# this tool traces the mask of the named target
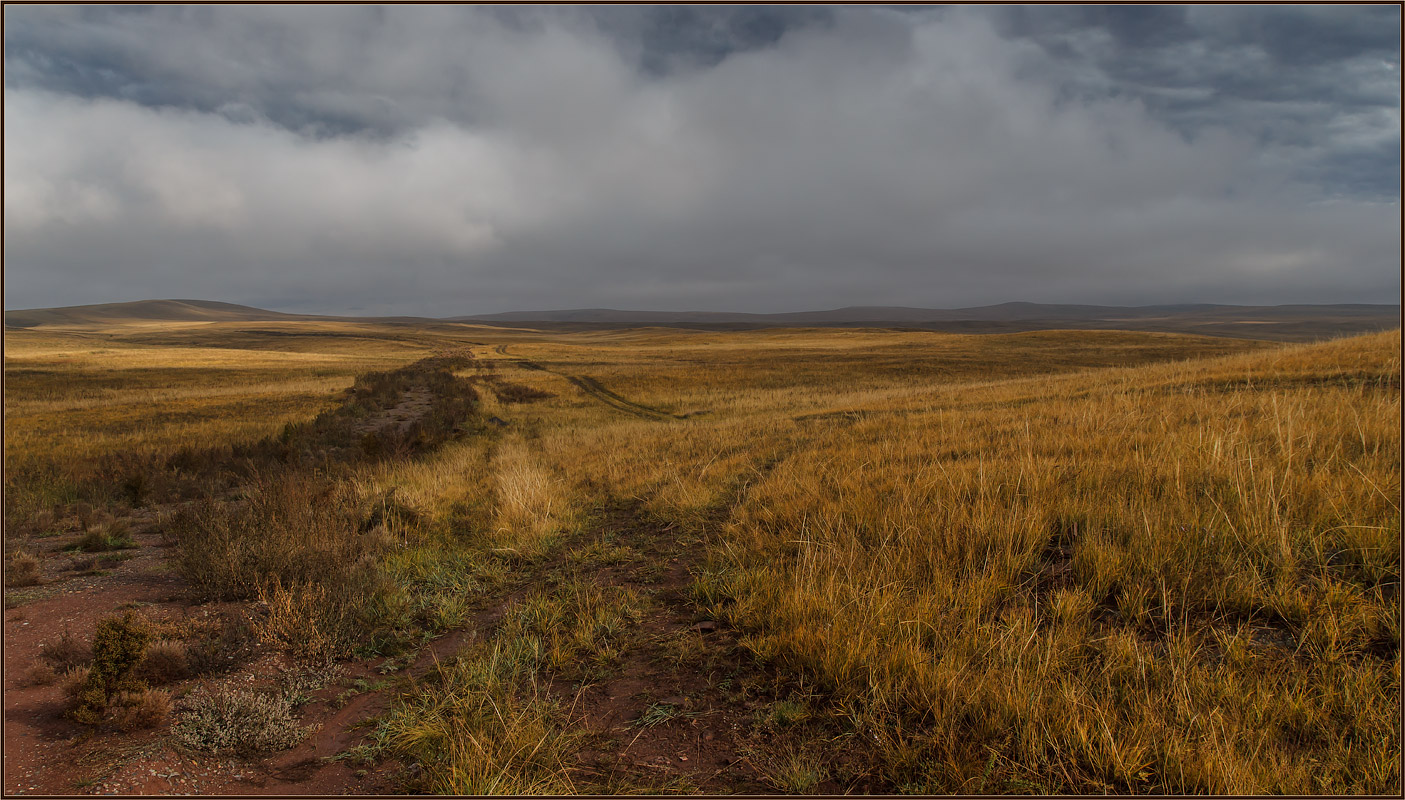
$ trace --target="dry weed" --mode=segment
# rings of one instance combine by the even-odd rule
[[[5,563],[5,580],[6,586],[17,588],[21,587],[39,585],[42,575],[42,567],[39,558],[26,550],[20,549],[8,557]]]
[[[128,731],[158,727],[166,722],[171,715],[173,708],[172,699],[167,691],[146,688],[136,691],[126,691],[115,694],[110,703],[110,707],[114,722],[121,730]]]

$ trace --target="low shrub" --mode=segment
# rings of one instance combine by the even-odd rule
[[[95,675],[111,692],[121,688],[127,682],[132,671],[141,660],[150,637],[149,633],[142,621],[129,611],[120,617],[110,616],[99,620],[95,628],[92,667]]]
[[[54,667],[46,661],[40,660],[31,666],[20,678],[20,685],[25,686],[46,686],[55,683],[59,676]]]
[[[79,666],[85,666],[92,658],[92,651],[89,645],[73,636],[71,631],[64,630],[56,640],[47,643],[40,649],[39,658],[49,664],[57,672],[62,673]]]
[[[177,568],[205,597],[230,600],[250,600],[272,579],[287,585],[312,582],[334,584],[357,572],[364,563],[374,561],[381,539],[360,535],[358,505],[353,491],[322,478],[291,472],[257,474],[248,486],[246,506],[224,505],[209,501],[176,514],[167,528],[177,543]]]
[[[312,701],[314,693],[323,689],[344,673],[343,668],[336,666],[324,666],[310,669],[297,669],[285,672],[280,676],[278,684],[284,698],[295,708]]]
[[[373,459],[378,459],[384,456],[385,448],[381,438],[375,430],[364,434],[360,440],[359,445],[361,453],[368,458]]]
[[[178,741],[194,749],[217,754],[231,753],[244,756],[286,749],[301,739],[306,730],[298,724],[291,702],[285,697],[263,694],[241,689],[223,688],[214,692],[195,695],[177,723],[175,733]]]
[[[258,476],[248,490],[248,503],[242,507],[209,503],[178,515],[169,526],[178,547],[177,563],[182,574],[206,596],[223,599],[261,599],[268,613],[255,627],[260,638],[281,644],[302,660],[321,663],[346,653],[369,631],[369,616],[378,596],[388,589],[381,565],[390,541],[383,525],[366,530],[362,506],[352,486],[335,484],[323,478],[292,472]],[[381,514],[403,519],[410,512],[388,499],[381,503]]]
[[[76,666],[69,669],[62,674],[59,683],[60,693],[65,699],[70,709],[74,709],[78,707],[80,693],[88,683],[91,671],[88,666]]]
[[[152,495],[154,486],[152,474],[144,471],[138,471],[130,474],[122,483],[121,489],[126,500],[133,508],[145,505]]]
[[[242,663],[252,656],[254,651],[254,633],[250,624],[241,618],[226,618],[204,635],[187,642],[185,646],[186,665],[192,675],[218,674]]]

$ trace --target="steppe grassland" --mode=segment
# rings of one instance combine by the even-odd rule
[[[1060,331],[994,335],[963,335],[916,332],[832,329],[706,333],[650,329],[640,331],[579,334],[553,341],[526,341],[508,348],[510,355],[592,375],[630,399],[676,412],[688,410],[669,406],[713,400],[725,405],[754,403],[758,391],[814,387],[830,391],[840,388],[928,386],[920,381],[991,379],[1235,353],[1265,345],[1252,341],[1150,333]]]
[[[430,354],[436,347],[461,346],[456,338],[384,325],[303,322],[299,323],[154,323],[68,330],[6,330],[5,335],[5,454],[8,518],[46,504],[82,499],[81,487],[100,458],[121,455],[140,457],[166,455],[184,446],[203,447],[255,440],[279,430],[285,423],[306,419],[335,404],[337,392],[351,385],[355,375],[371,370],[389,370]]]
[[[502,430],[453,442],[421,459],[366,468],[357,479],[363,496],[396,494],[442,536],[393,556],[389,569],[406,580],[468,586],[450,574],[457,546],[533,558],[562,545],[588,521],[588,508],[611,497],[639,497],[656,517],[708,537],[713,555],[696,593],[743,632],[756,655],[823,688],[823,706],[871,748],[875,773],[897,788],[926,791],[1398,792],[1398,588],[1399,332],[1300,347],[1166,335],[1062,332],[989,337],[860,331],[717,333],[530,334],[478,329],[406,341],[404,331],[384,330],[387,342],[309,337],[303,345],[333,392],[359,371],[398,364],[451,343],[470,344],[489,374],[556,394],[544,402],[511,405],[483,389],[481,413],[508,421]],[[249,336],[238,353],[315,413],[320,399],[268,337]],[[183,362],[175,331],[112,390],[152,391],[139,370]],[[632,415],[581,392],[566,376],[589,377],[632,402],[667,414]],[[7,388],[6,403],[81,400],[77,392],[50,398],[33,382]],[[209,441],[261,433],[213,416],[198,433]],[[55,428],[30,447],[63,453],[77,438]],[[230,366],[209,391],[259,385]],[[458,607],[436,594],[448,625]],[[172,395],[154,400],[178,408],[190,398]],[[124,447],[119,436],[92,448]],[[63,358],[61,341],[43,358]]]
[[[652,509],[671,518],[698,514],[718,503],[731,501],[724,491],[750,475],[750,469],[780,457],[834,422],[822,415],[892,408],[966,392],[969,387],[1012,377],[1085,370],[1249,351],[1266,347],[1265,343],[1173,335],[1070,331],[1005,335],[954,335],[906,331],[816,330],[703,334],[657,331],[576,335],[561,341],[526,341],[508,346],[506,356],[490,348],[482,357],[496,358],[512,379],[559,393],[558,402],[521,407],[517,414],[529,425],[559,474],[602,483],[615,493],[644,498]],[[635,417],[606,407],[576,390],[561,375],[586,375],[634,402],[686,419],[658,420]],[[510,367],[519,358],[545,368],[541,370]]]
[[[816,435],[758,485],[729,524],[714,591],[763,657],[818,677],[891,752],[888,766],[896,783],[931,792],[983,790],[1344,793],[1398,791],[1399,611],[1399,338],[1391,334],[1227,359],[971,387],[887,408],[888,413]]]
[[[676,412],[711,411],[683,421],[634,420],[578,399],[573,409],[538,406],[542,458],[563,484],[587,478],[614,492],[643,496],[661,517],[698,521],[709,507],[740,500],[715,547],[717,560],[702,587],[761,657],[818,679],[853,722],[880,743],[885,770],[896,785],[926,791],[1390,792],[1398,786],[1399,628],[1399,333],[1211,359],[1022,379],[1018,372],[1068,366],[1069,352],[1096,353],[1096,334],[1035,334],[1052,352],[948,358],[884,360],[881,343],[864,342],[847,362],[831,348],[795,345],[796,357],[783,360],[772,346],[710,358],[695,350],[616,346],[520,345],[510,351],[556,370],[588,373],[635,401]],[[728,497],[740,478],[754,483],[746,493]]]

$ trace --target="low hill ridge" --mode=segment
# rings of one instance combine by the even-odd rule
[[[1112,329],[1172,332],[1293,341],[1302,341],[1392,329],[1400,326],[1400,305],[1359,304],[1250,306],[1210,304],[1176,304],[1137,306],[1114,306],[1013,302],[968,308],[940,309],[887,306],[852,306],[828,310],[774,313],[624,310],[600,308],[525,311],[444,318],[338,316],[284,313],[224,302],[188,299],[164,299],[132,302],[7,311],[4,320],[7,328],[86,327],[152,321],[228,322],[309,320],[414,323],[462,323],[560,329],[600,329],[656,326],[692,329],[753,329],[785,327],[899,327],[963,333],[1004,333],[1048,329]]]
[[[160,299],[142,301],[9,311],[5,311],[5,326],[17,328],[28,328],[44,325],[66,326],[104,324],[137,321],[264,321],[305,318],[300,316],[224,302],[189,299]]]

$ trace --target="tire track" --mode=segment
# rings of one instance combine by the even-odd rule
[[[507,351],[507,345],[503,344],[494,348],[496,353],[512,359],[512,363],[525,369],[547,372],[564,378],[583,392],[608,406],[624,413],[644,419],[659,421],[687,419],[687,415],[675,415],[662,410],[632,401],[608,389],[596,379],[585,376],[578,376],[552,370],[536,362],[511,356]]]
[[[563,375],[562,376],[587,394],[595,398],[603,403],[621,411],[641,418],[658,420],[681,419],[682,418],[657,409],[630,401],[607,389],[596,380],[585,376]]]

